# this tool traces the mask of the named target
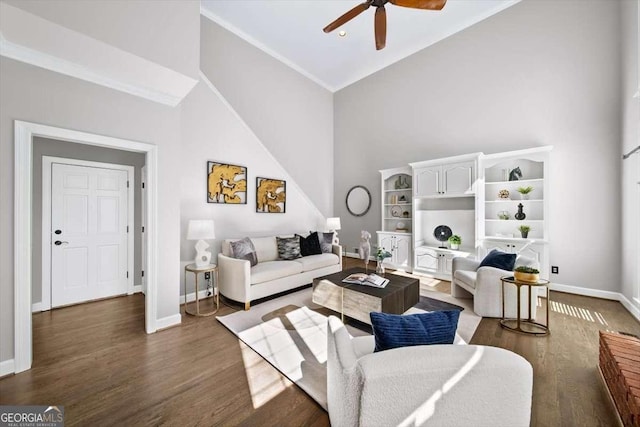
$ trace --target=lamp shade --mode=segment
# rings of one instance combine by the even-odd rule
[[[340,218],[338,217],[333,217],[331,218],[327,218],[326,227],[329,230],[339,230],[341,229],[341,225]]]
[[[188,225],[187,240],[198,240],[213,239],[215,238],[214,225],[214,220],[190,220]]]

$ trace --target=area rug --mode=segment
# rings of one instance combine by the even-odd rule
[[[217,316],[218,320],[241,340],[305,392],[326,410],[327,406],[326,383],[327,333],[327,316],[328,310],[312,302],[312,288],[308,288],[254,306],[248,311],[241,311],[225,316]],[[464,344],[469,342],[481,319],[471,310],[470,300],[456,299],[440,292],[422,291],[421,300],[417,305],[422,308],[413,307],[406,313],[417,313],[426,311],[422,306],[432,310],[453,309],[461,309],[457,333],[456,344]],[[347,324],[347,328],[352,336],[370,335],[367,331]]]

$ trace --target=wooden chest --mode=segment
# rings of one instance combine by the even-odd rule
[[[640,339],[625,335],[600,331],[599,348],[599,366],[605,382],[614,401],[617,410],[625,427],[640,427]]]

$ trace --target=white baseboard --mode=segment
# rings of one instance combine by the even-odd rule
[[[40,312],[43,311],[42,308],[42,302],[37,302],[39,303],[33,303],[32,306],[32,313]]]
[[[143,290],[143,285],[134,285],[134,291],[133,289],[134,294],[137,293],[141,293]]]
[[[181,316],[180,314],[176,314],[174,315],[162,318],[156,320],[156,327],[158,331],[164,329],[181,324]]]
[[[5,361],[0,362],[0,377],[15,373],[15,366],[14,359],[10,359]]]
[[[640,309],[630,301],[621,293],[574,286],[559,284],[555,283],[551,283],[551,290],[574,294],[611,300],[619,301],[630,313],[633,316],[640,322]]]

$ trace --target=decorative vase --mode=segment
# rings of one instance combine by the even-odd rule
[[[451,243],[450,246],[452,250],[458,250],[459,248],[459,244],[455,244]]]
[[[521,199],[524,200],[529,200],[530,196],[530,194],[528,193],[525,194],[521,193]]]
[[[521,234],[521,237],[524,238],[528,238],[528,232],[530,231],[526,231],[520,230]]]
[[[518,210],[516,214],[514,216],[516,220],[523,220],[526,218],[526,214],[523,211],[523,206],[520,202],[518,205]]]
[[[383,260],[379,260],[377,261],[376,270],[376,274],[383,274],[385,273],[385,269],[383,264]]]
[[[514,277],[516,281],[522,282],[535,283],[539,281],[539,274],[530,273],[526,273],[517,271],[514,271]]]
[[[509,212],[505,210],[498,212],[498,218],[502,220],[509,220],[510,216]]]

